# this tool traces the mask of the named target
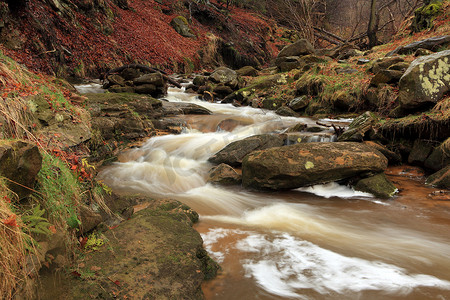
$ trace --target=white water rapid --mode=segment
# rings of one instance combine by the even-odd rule
[[[188,102],[200,105],[212,111],[214,116],[185,117],[189,125],[182,134],[150,138],[141,148],[129,151],[125,162],[117,163],[101,172],[100,177],[115,190],[125,192],[138,192],[150,195],[174,198],[189,205],[200,214],[200,221],[196,228],[202,235],[206,249],[222,266],[223,270],[218,278],[203,285],[206,299],[450,299],[450,237],[448,233],[450,218],[449,210],[436,213],[431,209],[419,209],[399,204],[395,201],[382,201],[371,196],[334,183],[286,192],[268,193],[248,191],[238,187],[221,187],[206,183],[207,172],[213,166],[206,160],[229,143],[256,134],[281,131],[300,122],[315,126],[315,120],[304,118],[281,117],[269,111],[247,107],[236,108],[231,105],[203,102],[179,89],[170,89],[167,99],[172,102]],[[217,128],[216,124],[227,118],[241,122],[230,132],[222,130],[200,130],[207,127]]]

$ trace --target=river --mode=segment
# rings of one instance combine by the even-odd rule
[[[178,89],[170,89],[167,99],[173,102],[190,102],[206,107],[215,114],[208,116],[184,116],[187,126],[182,134],[152,137],[142,147],[125,152],[120,162],[104,169],[99,176],[116,191],[136,193],[174,198],[190,206],[200,214],[200,221],[195,227],[202,235],[205,247],[213,258],[221,264],[222,270],[217,278],[204,284],[203,289],[207,299],[450,299],[450,210],[447,204],[431,203],[428,194],[435,190],[423,186],[423,180],[418,177],[405,178],[406,169],[391,169],[390,177],[402,185],[400,195],[391,200],[381,200],[336,183],[299,189],[287,192],[265,192],[249,191],[237,186],[229,187],[214,186],[206,182],[207,173],[212,166],[206,159],[231,142],[256,134],[278,132],[300,122],[315,126],[315,120],[304,118],[281,117],[269,111],[247,107],[236,108],[231,105],[204,102]],[[325,129],[321,136],[308,139],[330,141],[330,132]],[[226,130],[222,124],[232,124]]]

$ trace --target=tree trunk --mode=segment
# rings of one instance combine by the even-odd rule
[[[377,43],[377,39],[376,35],[377,33],[376,8],[377,0],[371,0],[370,15],[368,27],[367,34],[369,41],[369,48],[375,47]]]

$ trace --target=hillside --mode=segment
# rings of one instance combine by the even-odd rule
[[[24,1],[14,5],[0,1],[0,14],[4,24],[0,28],[0,42],[5,46],[7,54],[13,56],[33,70],[64,77],[96,77],[113,67],[134,63],[143,63],[172,72],[187,72],[216,65],[223,61],[230,66],[237,68],[246,65],[258,65],[267,63],[278,51],[274,44],[275,31],[273,22],[257,16],[250,11],[235,7],[219,10],[220,5],[209,6],[191,1],[178,1],[174,0],[160,1],[131,0],[119,2],[110,0],[102,1],[82,1],[56,0],[48,1]],[[177,15],[187,19],[193,35],[189,37],[185,37],[176,32],[170,24]]]

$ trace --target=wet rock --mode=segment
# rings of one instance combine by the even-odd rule
[[[189,26],[188,21],[182,16],[178,16],[174,18],[173,18],[170,24],[175,30],[176,32],[185,37],[191,38],[195,38],[196,37],[195,35]]]
[[[450,165],[447,165],[446,167],[428,177],[426,183],[435,187],[440,188],[450,189]]]
[[[88,98],[88,109],[92,117],[92,129],[105,140],[114,138],[118,139],[142,137],[150,134],[154,129],[151,119],[158,119],[162,114],[162,102],[149,96],[135,94],[117,93],[106,93],[104,94],[85,94]],[[129,133],[127,130],[131,130]]]
[[[446,35],[442,36],[434,37],[415,42],[412,43],[405,46],[401,46],[392,51],[385,55],[388,56],[392,56],[398,54],[407,54],[412,53],[416,50],[420,48],[426,49],[429,50],[433,50],[433,51],[442,46],[446,45],[450,43],[450,35]]]
[[[226,185],[233,185],[240,184],[242,180],[242,176],[235,171],[232,167],[226,164],[222,163],[221,164],[217,166],[212,168],[209,172],[207,181],[215,184]]]
[[[292,110],[297,111],[298,111],[307,107],[310,101],[310,98],[305,95],[299,97],[297,97],[292,100],[289,102],[289,106]]]
[[[308,40],[304,39],[300,39],[300,40],[292,44],[286,46],[282,49],[278,55],[278,57],[279,57],[300,56],[314,53],[314,49],[310,42]]]
[[[241,126],[246,126],[252,124],[252,121],[248,120],[242,120],[228,119],[224,119],[218,124],[217,129],[230,132],[234,130],[236,127]]]
[[[163,102],[163,112],[165,116],[176,115],[182,115],[182,114],[186,115],[190,114],[201,115],[209,115],[213,113],[209,110],[199,105],[193,104],[193,103],[171,102]]]
[[[295,111],[290,108],[286,106],[281,106],[274,112],[277,114],[281,116],[287,116],[294,117],[298,115]]]
[[[378,119],[374,113],[368,111],[354,119],[347,130],[343,134],[338,137],[338,141],[342,142],[347,141],[362,141],[367,133],[371,130],[373,126],[377,123]]]
[[[301,143],[289,146],[272,148],[253,152],[246,156],[242,164],[243,185],[247,187],[262,189],[292,189],[300,187],[336,181],[368,173],[381,173],[387,166],[387,159],[380,153],[372,148],[360,143],[344,142],[346,143],[335,142],[337,143]]]
[[[22,199],[30,195],[35,184],[36,177],[42,166],[42,157],[37,146],[24,141],[5,141],[0,142],[0,175],[9,179],[6,183],[11,190],[18,195],[19,199]]]
[[[208,159],[211,163],[218,164],[224,163],[234,167],[239,166],[242,162],[245,156],[253,151],[258,150],[267,149],[273,147],[279,147],[283,145],[285,141],[281,137],[277,135],[264,134],[262,135],[257,135],[246,138],[242,140],[236,141],[231,143],[218,152]]]
[[[378,198],[387,199],[392,197],[399,191],[393,184],[386,176],[384,173],[379,173],[379,174],[359,180],[353,187],[355,190],[364,192],[372,194]]]
[[[251,66],[245,66],[236,71],[236,73],[240,76],[249,76],[254,77],[258,76],[259,72],[258,70]]]
[[[405,73],[400,80],[399,85],[399,99],[401,107],[407,109],[413,109],[431,103],[437,103],[450,89],[450,50],[446,50],[430,55],[420,57],[413,61]]]

